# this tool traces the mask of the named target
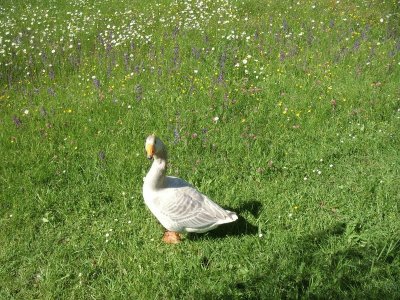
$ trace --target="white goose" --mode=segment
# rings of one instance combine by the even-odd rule
[[[179,233],[192,232],[202,233],[213,229],[222,224],[232,222],[238,219],[236,213],[226,210],[222,208],[185,181],[179,178],[171,176],[166,176],[167,164],[167,153],[166,148],[162,141],[154,135],[149,135],[146,140],[145,147],[149,159],[155,158],[148,173],[144,179],[143,190],[144,201],[150,210],[159,221],[167,229],[162,240],[167,243],[177,243],[181,240]]]

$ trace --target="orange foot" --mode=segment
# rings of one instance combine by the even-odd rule
[[[181,241],[181,237],[180,237],[179,233],[171,231],[165,231],[162,239],[165,243],[170,244],[176,244],[180,242]]]

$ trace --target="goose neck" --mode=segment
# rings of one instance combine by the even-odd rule
[[[164,181],[167,168],[167,160],[163,158],[155,157],[154,156],[154,160],[150,169],[145,179],[145,183],[149,188],[156,189],[162,188],[164,185]]]

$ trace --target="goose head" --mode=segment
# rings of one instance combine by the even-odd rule
[[[147,156],[148,159],[152,159],[155,157],[157,157],[166,159],[166,148],[162,141],[156,136],[153,134],[147,137],[145,144],[145,148]]]

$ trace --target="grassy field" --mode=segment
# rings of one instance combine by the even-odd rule
[[[0,299],[264,299],[287,298],[344,299],[400,299],[400,3],[395,0],[322,1],[224,0],[156,1],[78,0],[63,1],[38,0],[34,1],[3,1],[0,7]],[[168,145],[170,160],[169,173],[186,179],[222,206],[235,211],[241,216],[239,221],[205,234],[186,236],[181,244],[172,246],[161,243],[162,228],[144,205],[142,194],[142,180],[150,166],[144,154],[144,139],[154,131]]]

